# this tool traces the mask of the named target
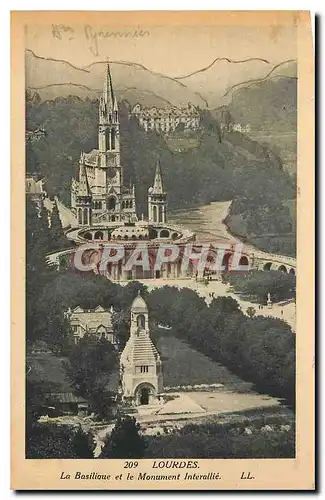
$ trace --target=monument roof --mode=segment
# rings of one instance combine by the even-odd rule
[[[144,365],[151,364],[155,363],[160,360],[159,354],[148,333],[141,329],[137,334],[131,335],[124,349],[122,354],[121,359],[122,364],[128,363],[132,363],[138,365]]]
[[[140,290],[139,289],[137,297],[134,299],[131,308],[131,310],[135,310],[136,309],[138,311],[142,310],[147,312],[148,310],[146,303],[140,294]]]

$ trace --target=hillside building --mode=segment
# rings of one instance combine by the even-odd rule
[[[36,174],[32,174],[26,173],[25,182],[25,191],[27,198],[31,199],[36,205],[40,209],[47,195],[44,189],[44,183],[45,179],[40,177]]]
[[[197,130],[200,125],[200,116],[196,107],[189,102],[187,107],[180,107],[172,106],[164,108],[150,107],[143,107],[139,104],[136,104],[131,110],[130,115],[136,117],[139,123],[146,131],[151,130],[155,130],[164,134],[174,132],[179,125],[182,124],[185,130]]]
[[[75,341],[75,344],[87,334],[94,335],[99,339],[105,339],[115,345],[116,341],[114,334],[112,321],[113,309],[108,310],[99,305],[94,310],[84,309],[78,306],[72,310],[70,308],[65,314],[70,323]]]

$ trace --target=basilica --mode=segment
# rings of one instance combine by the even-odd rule
[[[73,179],[71,189],[71,208],[77,217],[78,225],[89,225],[93,223],[112,222],[132,222],[137,221],[135,199],[135,186],[125,187],[123,183],[123,170],[120,159],[120,130],[117,100],[114,94],[109,64],[107,64],[104,85],[103,94],[100,98],[99,107],[98,148],[87,153],[81,152],[79,163],[79,176],[78,180]]]
[[[117,101],[114,92],[109,64],[107,62],[103,93],[100,98],[99,107],[98,148],[86,153],[82,151],[80,155],[78,180],[72,178],[71,195],[71,209],[75,215],[80,226],[91,226],[95,224],[112,223],[133,223],[137,222],[135,191],[135,185],[126,187],[123,182],[123,169],[120,159],[120,127]],[[153,186],[149,188],[148,197],[148,204],[149,222],[166,223],[166,194],[164,190],[160,165],[158,160]]]
[[[120,127],[118,107],[114,91],[109,63],[106,64],[103,91],[99,101],[98,140],[98,147],[87,153],[81,152],[79,163],[79,174],[77,179],[72,179],[71,192],[71,213],[75,222],[65,230],[66,237],[73,243],[73,248],[53,257],[53,264],[61,267],[61,261],[68,260],[67,265],[75,266],[74,258],[78,248],[93,242],[92,248],[98,248],[95,258],[102,263],[93,269],[114,281],[125,281],[139,279],[154,279],[203,278],[209,272],[208,268],[200,269],[198,273],[192,258],[186,266],[182,264],[188,247],[194,248],[194,253],[200,253],[202,245],[196,242],[196,235],[191,229],[179,226],[168,221],[167,202],[167,193],[164,187],[162,166],[158,157],[156,163],[152,168],[152,184],[147,191],[147,218],[137,213],[136,198],[136,185],[124,185],[123,170],[120,155]],[[178,246],[178,256],[172,261],[164,262],[158,269],[156,265],[158,252],[165,245]],[[139,243],[140,239],[148,254],[149,265],[146,269],[135,261],[130,268],[129,263],[132,259],[134,249]],[[123,259],[112,262],[112,258],[104,267],[102,256],[108,244],[114,244],[114,248],[123,247]],[[229,248],[226,249],[223,264],[228,270],[228,264],[234,252],[233,245],[229,241]],[[217,261],[218,243],[210,248],[210,258]],[[89,250],[91,256],[94,250]]]
[[[120,127],[117,101],[115,96],[109,64],[107,62],[103,92],[99,102],[98,148],[87,153],[81,152],[79,163],[79,172],[78,179],[72,179],[71,192],[71,209],[76,219],[76,225],[66,231],[66,237],[77,245],[91,241],[95,243],[113,242],[122,245],[126,248],[126,253],[133,249],[130,243],[141,240],[146,243],[152,260],[160,243],[169,241],[175,244],[184,244],[195,240],[195,235],[191,230],[178,227],[173,224],[168,223],[167,210],[167,194],[164,187],[161,164],[158,158],[156,163],[153,167],[153,183],[148,189],[147,196],[148,218],[142,216],[139,220],[136,208],[136,185],[125,186],[123,182],[123,168],[120,157]],[[181,274],[180,265],[170,265],[157,272],[152,269],[148,270],[137,269],[125,270],[122,263],[105,268],[105,273],[109,278],[114,280],[168,277],[177,277]]]

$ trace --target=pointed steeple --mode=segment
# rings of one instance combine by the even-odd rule
[[[155,175],[153,188],[152,193],[155,194],[164,194],[163,182],[162,179],[161,168],[159,159],[158,158],[157,162]]]
[[[104,101],[106,104],[108,113],[109,112],[115,111],[117,110],[117,106],[116,97],[115,99],[113,88],[111,75],[109,62],[107,60],[106,68],[106,72],[105,76],[103,94]]]
[[[87,197],[91,196],[91,192],[87,175],[86,168],[84,162],[84,154],[85,153],[81,152],[79,167],[79,188],[78,195],[81,196],[87,196]]]

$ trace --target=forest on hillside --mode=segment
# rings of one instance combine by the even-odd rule
[[[171,152],[163,136],[155,132],[145,132],[134,118],[129,118],[128,103],[124,101],[119,104],[121,147],[121,161],[124,168],[124,184],[135,183],[138,211],[138,215],[147,212],[147,189],[152,185],[157,158],[160,158],[168,201],[169,210],[206,204],[213,201],[235,200],[231,209],[236,214],[241,211],[240,215],[252,225],[247,227],[246,236],[278,233],[287,235],[293,233],[295,223],[286,201],[295,199],[295,187],[292,179],[284,172],[280,158],[266,147],[238,132],[221,130],[218,121],[206,110],[201,110],[201,124],[198,147],[179,152]],[[46,134],[45,138],[35,142],[26,142],[26,171],[47,177],[46,188],[49,196],[57,195],[69,207],[70,201],[70,186],[72,177],[77,176],[80,151],[87,151],[97,147],[98,113],[98,101],[71,96],[43,102],[37,94],[26,91],[26,131],[44,127]],[[293,243],[286,253],[292,254]]]

